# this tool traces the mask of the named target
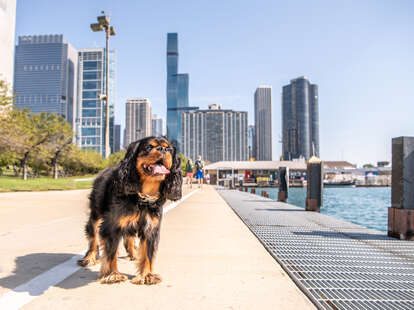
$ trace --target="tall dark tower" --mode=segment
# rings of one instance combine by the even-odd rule
[[[271,100],[271,86],[262,85],[257,88],[254,95],[254,104],[255,126],[255,133],[254,137],[255,145],[254,147],[255,157],[256,160],[267,161],[272,161],[272,123]]]
[[[190,110],[199,109],[196,107],[189,107],[189,75],[185,73],[182,74],[178,73],[178,59],[179,55],[178,50],[178,33],[168,33],[167,36],[167,135],[169,139],[177,142],[180,150],[181,146],[182,135],[181,128],[181,121],[182,113]]]
[[[316,84],[310,84],[309,80],[305,77],[301,77],[291,80],[290,84],[283,87],[282,98],[282,151],[284,160],[290,160],[303,157],[307,160],[313,155],[319,156],[319,119],[318,96],[318,88]]]

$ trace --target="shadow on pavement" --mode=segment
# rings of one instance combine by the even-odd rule
[[[63,253],[36,253],[18,257],[15,259],[15,268],[12,275],[0,278],[0,287],[12,289],[16,291],[26,291],[31,295],[39,295],[38,289],[35,285],[31,286],[26,289],[16,289],[16,288],[58,265],[63,263],[77,254]],[[88,283],[96,281],[99,273],[86,268],[80,268],[67,278],[54,286],[69,289],[87,285]],[[71,278],[71,281],[65,281],[70,278]]]

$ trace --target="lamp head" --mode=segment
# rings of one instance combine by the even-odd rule
[[[103,29],[103,27],[98,23],[93,23],[95,24],[91,24],[90,26],[92,30],[92,31],[96,32],[104,30]]]

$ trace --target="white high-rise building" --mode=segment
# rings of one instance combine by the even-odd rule
[[[228,110],[222,110],[220,105],[216,104],[210,104],[208,110],[195,110],[182,113],[182,138],[181,142],[182,148],[182,152],[185,156],[194,160],[201,154],[203,160],[212,162],[223,161],[243,161],[248,160],[248,128],[247,121],[248,117],[247,112]]]
[[[125,141],[125,146],[128,146],[130,143],[148,136],[151,136],[152,132],[151,111],[151,102],[146,98],[137,98],[133,99],[128,99],[126,103],[126,116]]]
[[[254,96],[255,126],[255,138],[254,140],[255,144],[253,152],[256,160],[268,161],[272,161],[272,125],[271,92],[271,86],[263,86],[258,87],[255,92]]]
[[[164,124],[165,124],[164,119],[160,116],[156,114],[153,114],[152,117],[152,135],[155,136],[161,136],[165,135]]]
[[[13,82],[14,57],[15,39],[15,31],[16,9],[16,0],[0,0],[0,80],[5,80],[11,89]]]

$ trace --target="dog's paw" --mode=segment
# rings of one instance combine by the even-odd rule
[[[99,278],[99,281],[103,284],[110,284],[115,283],[122,282],[127,280],[127,276],[123,275],[118,272],[113,272],[105,276]]]
[[[157,284],[161,282],[162,280],[161,276],[158,274],[150,274],[152,273],[148,274],[147,275],[145,278],[145,284],[150,285]]]
[[[83,259],[79,259],[77,262],[78,265],[84,267],[93,266],[99,263],[99,261],[95,258],[81,258]]]
[[[141,276],[141,275],[134,277],[131,281],[131,283],[138,285],[152,285],[160,283],[162,280],[161,276],[158,274],[152,274],[150,273],[145,276]]]

